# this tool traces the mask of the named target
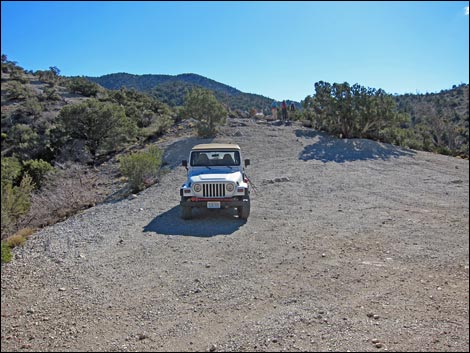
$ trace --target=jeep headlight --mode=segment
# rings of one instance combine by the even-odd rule
[[[232,192],[234,191],[234,185],[233,183],[230,183],[226,184],[226,191],[231,193]]]
[[[193,190],[198,193],[202,190],[202,188],[201,184],[194,184],[193,186]]]

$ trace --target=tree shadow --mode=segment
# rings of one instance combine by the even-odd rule
[[[366,139],[340,139],[324,133],[317,131],[296,130],[295,133],[297,137],[312,139],[312,144],[305,146],[303,150],[299,155],[299,159],[304,161],[313,160],[318,160],[325,163],[330,162],[344,163],[348,161],[371,160],[387,160],[391,158],[410,157],[416,154],[415,151],[389,144]]]
[[[218,235],[228,235],[233,233],[246,223],[246,221],[238,218],[234,209],[222,209],[218,210],[204,209],[193,209],[193,217],[189,220],[183,220],[180,216],[180,206],[178,205],[154,218],[149,224],[144,227],[144,232],[152,232],[157,234],[170,235],[190,236],[197,237],[210,237]]]
[[[192,147],[198,144],[211,143],[213,140],[213,138],[207,138],[189,137],[172,143],[167,146],[164,151],[163,156],[163,160],[166,166],[171,169],[181,166],[181,160],[187,160]]]

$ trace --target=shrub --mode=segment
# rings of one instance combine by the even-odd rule
[[[24,244],[26,240],[27,239],[20,234],[16,233],[15,234],[11,236],[6,239],[6,243],[12,248],[17,247],[15,246],[20,246]]]
[[[211,137],[216,135],[219,126],[225,124],[228,113],[224,106],[218,102],[216,98],[212,92],[204,89],[197,88],[190,91],[185,98],[185,106],[181,113],[185,118],[193,118],[198,121],[197,128],[198,135],[201,137]]]
[[[105,154],[116,149],[135,136],[136,130],[135,123],[126,116],[123,107],[109,102],[101,102],[95,99],[90,99],[82,103],[66,106],[60,111],[58,118],[59,129],[65,136],[74,140],[82,140],[90,153],[94,163],[100,154]]]
[[[11,250],[10,246],[5,242],[3,240],[1,243],[1,262],[4,263],[10,262],[12,257]]]
[[[42,182],[42,187],[31,195],[31,208],[18,225],[22,227],[26,227],[37,228],[53,224],[61,220],[65,217],[73,214],[80,210],[85,209],[103,200],[104,197],[100,189],[100,181],[104,178],[111,178],[111,176],[100,174],[97,170],[78,164],[67,163],[64,167],[65,169],[59,168],[55,169],[54,173],[47,173]]]
[[[86,79],[87,78],[80,77],[71,78],[68,82],[69,89],[74,93],[78,93],[87,97],[95,97],[100,91],[101,90],[99,85]]]
[[[129,185],[134,192],[137,192],[152,184],[156,181],[162,161],[162,152],[157,146],[152,146],[147,151],[139,152],[135,152],[129,155],[120,158],[120,169],[122,174],[128,178]]]
[[[1,180],[2,190],[5,184],[15,185],[18,179],[21,174],[21,165],[17,158],[13,157],[5,157],[1,159]]]
[[[171,117],[169,116],[163,115],[153,121],[150,125],[146,127],[141,129],[140,134],[145,138],[147,138],[155,136],[161,136],[168,131],[171,126],[173,125],[173,121]]]
[[[30,175],[36,187],[40,188],[44,179],[46,174],[50,172],[54,171],[54,168],[47,162],[41,159],[37,160],[30,160],[23,162],[23,172]]]
[[[27,213],[30,207],[31,192],[35,188],[31,177],[26,173],[19,186],[13,186],[11,183],[7,182],[2,183],[1,194],[1,229],[2,235],[7,232],[11,231],[16,223],[19,221],[20,217]]]
[[[10,141],[8,141],[13,147],[12,151],[16,155],[21,159],[30,159],[31,155],[34,154],[37,149],[41,147],[40,138],[39,134],[35,131],[27,124],[17,124],[12,127],[10,134]]]
[[[7,237],[5,241],[2,241],[2,244],[5,244],[8,248],[8,250],[15,247],[23,245],[29,237],[34,232],[33,229],[29,228],[22,228],[13,235],[8,237]]]

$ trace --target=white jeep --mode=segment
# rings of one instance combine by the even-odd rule
[[[212,143],[210,144],[200,144],[193,147],[189,156],[189,162],[183,159],[182,164],[187,170],[187,181],[180,189],[181,200],[180,204],[181,208],[181,217],[184,219],[190,219],[192,215],[192,208],[196,207],[201,208],[218,209],[225,208],[236,208],[239,218],[247,220],[250,212],[250,186],[249,181],[244,172],[244,168],[241,162],[241,154],[240,147],[235,144],[228,144]],[[245,167],[251,163],[247,158],[244,162]]]

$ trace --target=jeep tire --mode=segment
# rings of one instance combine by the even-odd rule
[[[240,207],[237,207],[237,212],[240,219],[242,219],[247,220],[249,216],[250,212],[250,200],[248,199],[245,203],[244,201],[244,206]]]
[[[192,208],[188,206],[185,206],[181,205],[180,208],[181,208],[180,212],[181,218],[186,220],[192,218]],[[187,198],[181,197],[181,201],[183,202],[186,201]]]

